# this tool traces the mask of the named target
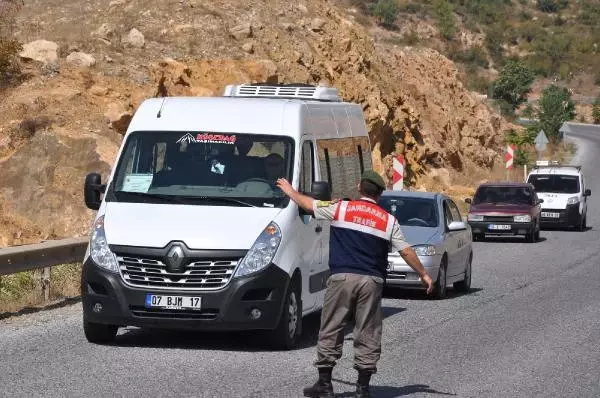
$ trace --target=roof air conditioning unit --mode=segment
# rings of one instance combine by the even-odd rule
[[[282,98],[312,100],[334,102],[341,102],[337,89],[328,87],[316,86],[301,84],[244,84],[240,85],[227,85],[222,96],[229,97]]]

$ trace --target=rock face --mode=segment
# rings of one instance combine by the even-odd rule
[[[64,7],[48,5],[48,23],[40,26],[39,36],[55,40],[79,55],[70,54],[67,61],[58,59],[56,43],[41,41],[26,44],[21,57],[48,63],[22,85],[5,89],[0,99],[0,153],[0,245],[34,242],[44,238],[68,237],[87,232],[94,213],[84,207],[81,185],[85,173],[98,170],[106,178],[135,109],[145,98],[167,96],[212,96],[221,94],[225,85],[254,82],[323,84],[337,88],[343,100],[361,104],[370,136],[374,167],[392,184],[392,158],[400,153],[406,158],[405,185],[440,190],[488,178],[490,168],[502,164],[502,136],[508,124],[461,85],[453,63],[433,50],[397,46],[375,41],[367,30],[333,2],[306,0],[292,4],[283,0],[262,1],[226,0],[222,3],[200,2],[155,2],[152,10],[142,9],[138,2],[126,1],[103,6],[104,24],[86,14],[64,15]],[[57,27],[59,19],[64,26],[91,26],[94,32],[69,46]],[[85,65],[81,51],[91,51],[104,61],[92,67],[63,68],[61,62]],[[26,131],[28,118],[48,117],[43,131]],[[40,10],[26,3],[20,23],[25,23],[38,15]],[[135,21],[137,29],[130,30],[122,21]],[[173,7],[185,7],[185,12],[175,12]],[[147,42],[141,31],[153,40]]]
[[[58,44],[50,41],[44,40],[38,40],[31,42],[24,45],[22,51],[18,54],[22,59],[29,60],[33,60],[47,64],[56,62],[58,59],[57,50],[58,52]]]
[[[138,30],[134,28],[127,34],[127,35],[123,37],[122,41],[124,45],[137,48],[143,48],[145,45],[145,38],[143,34]]]
[[[91,55],[81,52],[73,52],[67,56],[66,61],[72,64],[83,67],[90,67],[95,66],[96,62],[95,58]]]

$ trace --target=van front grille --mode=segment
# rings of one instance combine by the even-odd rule
[[[156,308],[147,308],[140,306],[129,306],[134,316],[145,318],[157,318],[180,319],[210,320],[216,319],[219,313],[219,309],[191,310],[168,310]]]
[[[232,277],[239,260],[197,260],[191,259],[178,271],[168,270],[166,266],[161,260],[126,256],[117,256],[121,276],[125,283],[132,286],[180,290],[216,290],[225,287]]]

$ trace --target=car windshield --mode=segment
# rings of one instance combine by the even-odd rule
[[[129,136],[118,164],[114,179],[107,193],[107,201],[188,204],[207,204],[212,205],[281,207],[287,203],[286,197],[276,186],[276,180],[281,177],[292,180],[294,144],[292,138],[280,136],[230,133],[196,132],[134,132]]]
[[[399,197],[384,197],[379,200],[379,205],[395,217],[402,226],[437,227],[439,220],[436,203],[433,199],[421,198]]]
[[[483,186],[478,189],[474,197],[473,204],[479,204],[483,203],[496,204],[500,203],[507,204],[533,204],[533,192],[530,187],[508,186]]]
[[[563,175],[543,175],[539,174],[537,175],[531,175],[528,182],[532,184],[538,192],[553,193],[557,193],[574,194],[578,193],[580,189],[579,184],[579,176]]]

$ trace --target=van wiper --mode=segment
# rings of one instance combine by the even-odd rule
[[[124,191],[114,191],[115,194],[124,194],[138,197],[142,197],[159,199],[168,201],[181,204],[189,204],[189,200],[185,200],[184,197],[176,195],[157,194],[153,193],[134,192],[128,191]]]
[[[192,198],[197,199],[212,201],[230,203],[234,203],[242,205],[248,207],[259,207],[255,205],[238,199],[223,197],[201,196]]]

